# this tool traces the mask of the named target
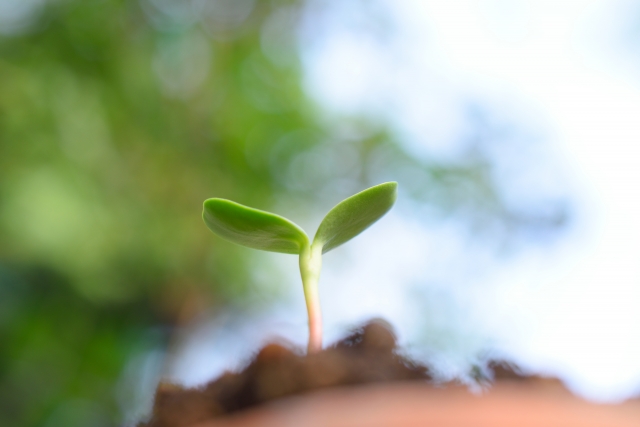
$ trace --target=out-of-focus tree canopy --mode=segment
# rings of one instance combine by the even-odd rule
[[[251,288],[247,250],[220,242],[207,231],[200,218],[203,199],[220,196],[266,210],[279,200],[312,200],[332,190],[336,200],[383,179],[396,179],[411,196],[448,211],[473,211],[478,218],[505,223],[528,221],[506,210],[492,185],[488,162],[480,155],[450,166],[414,159],[390,139],[382,126],[354,119],[328,126],[302,89],[302,71],[295,41],[299,2],[294,0],[128,1],[119,0],[6,1],[0,25],[0,426],[110,425],[119,423],[120,410],[114,387],[127,361],[155,346],[162,346],[171,330],[194,311],[194,305],[217,307],[240,301]]]
[[[89,425],[78,410],[65,410],[70,405],[85,405],[109,423],[117,422],[113,385],[128,358],[164,336],[148,330],[175,323],[191,300],[220,305],[241,297],[249,285],[243,252],[229,245],[216,245],[200,219],[202,200],[214,196],[231,197],[255,206],[268,206],[284,186],[273,177],[297,154],[316,142],[314,112],[300,88],[300,70],[292,50],[286,63],[275,64],[262,53],[260,36],[264,21],[278,8],[296,5],[288,1],[242,2],[209,2],[197,16],[179,2],[67,1],[44,4],[28,29],[0,38],[0,289],[1,293],[0,424],[30,426],[56,420],[57,425]]]

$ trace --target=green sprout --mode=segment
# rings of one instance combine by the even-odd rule
[[[309,334],[308,353],[322,350],[322,329],[320,305],[317,288],[322,262],[322,255],[355,237],[375,222],[391,209],[397,197],[397,182],[386,182],[372,187],[345,199],[328,212],[319,226],[312,243],[304,231],[294,223],[285,218],[275,214],[247,207],[229,200],[216,198],[206,199],[203,208],[203,219],[208,228],[217,235],[231,242],[252,248],[268,251],[299,255],[299,264],[309,320]]]

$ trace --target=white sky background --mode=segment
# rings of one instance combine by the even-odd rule
[[[376,2],[396,28],[389,40],[376,40],[350,25],[364,2],[333,2],[341,5],[333,11],[333,24],[304,49],[308,90],[331,115],[370,115],[387,121],[412,152],[445,158],[455,155],[464,125],[463,107],[470,99],[483,103],[496,117],[515,121],[540,137],[543,155],[526,177],[507,181],[503,192],[524,199],[530,194],[568,194],[574,204],[569,231],[554,246],[534,246],[507,260],[496,258],[487,248],[466,238],[454,222],[420,222],[405,215],[400,197],[399,208],[352,242],[325,256],[320,288],[328,342],[340,336],[346,328],[368,317],[383,317],[392,323],[409,352],[449,362],[451,370],[490,348],[515,359],[526,368],[558,376],[577,392],[598,399],[619,399],[640,393],[640,166],[640,61],[624,48],[623,31],[633,4],[619,1],[447,1],[389,0]],[[237,345],[241,341],[256,342],[278,334],[302,345],[306,339],[306,317],[295,257],[261,253],[279,263],[291,276],[291,296],[276,310],[241,320],[217,319],[218,328],[206,323],[190,335],[173,369],[173,378],[188,384],[200,383],[220,373],[236,357],[247,358],[252,350]]]
[[[640,231],[639,216],[640,158],[640,66],[623,46],[624,25],[631,9],[630,3],[605,1],[514,1],[454,2],[406,0],[379,2],[390,13],[397,30],[391,42],[377,44],[344,22],[353,21],[354,12],[343,6],[343,21],[337,20],[335,30],[308,52],[309,89],[328,109],[345,114],[365,113],[387,117],[412,148],[443,156],[455,151],[461,122],[461,105],[471,98],[481,100],[496,112],[542,130],[548,157],[538,172],[544,176],[549,165],[560,165],[565,179],[556,181],[557,187],[570,192],[575,208],[571,233],[552,251],[529,251],[515,262],[487,269],[479,294],[465,298],[472,311],[480,309],[489,328],[484,330],[525,365],[558,374],[580,392],[599,398],[617,398],[640,391]],[[548,193],[555,183],[537,179]],[[513,327],[508,332],[498,324],[506,318]],[[478,256],[464,247],[457,255]],[[423,252],[426,265],[431,254]],[[541,191],[529,185],[528,191]]]

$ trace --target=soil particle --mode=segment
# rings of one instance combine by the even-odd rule
[[[428,368],[399,355],[396,338],[389,325],[385,321],[373,320],[332,346],[316,354],[302,355],[288,345],[270,343],[260,350],[256,356],[243,371],[235,373],[229,372],[199,388],[188,389],[172,384],[161,383],[156,392],[152,417],[148,422],[140,424],[139,427],[178,427],[187,426],[239,411],[277,399],[330,387],[349,386],[384,382],[431,379]]]

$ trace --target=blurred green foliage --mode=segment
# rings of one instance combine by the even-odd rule
[[[115,387],[128,361],[154,348],[165,346],[173,328],[189,320],[199,306],[220,307],[241,301],[251,287],[249,251],[215,240],[201,220],[202,201],[215,195],[269,211],[275,203],[316,202],[331,193],[331,205],[366,185],[396,179],[410,196],[446,211],[472,212],[481,219],[520,218],[505,209],[492,183],[487,159],[475,156],[452,166],[412,158],[377,124],[351,118],[330,125],[302,90],[302,72],[295,41],[299,0],[227,0],[195,1],[147,0],[70,0],[29,3],[35,9],[12,25],[0,20],[0,95],[0,426],[113,425],[122,422]]]
[[[260,39],[261,24],[276,9],[294,4],[288,1],[257,2],[246,19],[238,23],[185,21],[151,2],[109,1],[51,1],[28,30],[0,38],[0,277],[2,313],[0,320],[0,426],[44,425],[75,398],[97,405],[107,425],[117,423],[118,411],[113,386],[131,356],[163,343],[167,333],[153,333],[155,327],[176,325],[193,298],[219,306],[242,296],[248,286],[247,263],[239,249],[215,245],[200,216],[203,200],[214,195],[230,196],[256,206],[269,206],[283,187],[272,175],[315,141],[293,133],[317,129],[314,112],[301,90],[299,68],[293,51],[288,63],[275,64],[262,53]],[[295,140],[274,154],[278,141],[291,134]],[[70,419],[59,425],[88,425],[85,420]]]

